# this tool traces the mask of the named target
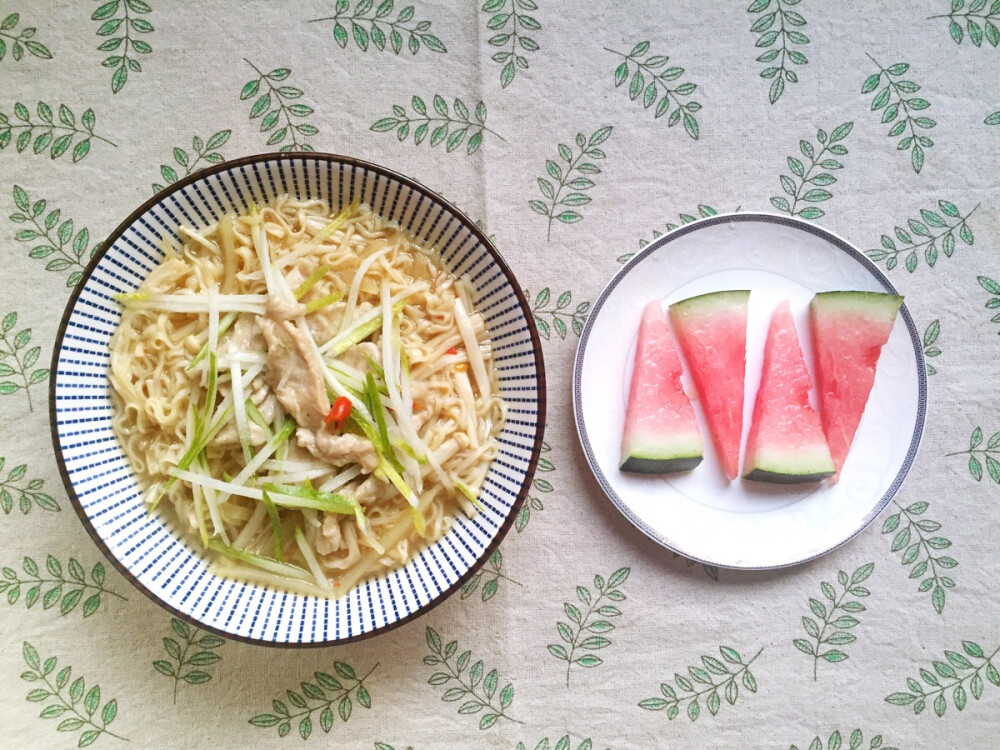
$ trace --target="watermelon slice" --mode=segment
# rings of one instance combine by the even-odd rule
[[[903,297],[890,294],[871,292],[843,291],[816,294],[810,305],[811,326],[820,410],[823,427],[838,476],[854,438],[874,382],[877,364],[883,346],[889,338]]]
[[[691,470],[703,460],[703,445],[693,408],[681,384],[682,365],[660,302],[654,300],[645,307],[641,319],[623,435],[620,468],[624,471],[647,473],[662,473]]]
[[[727,478],[732,481],[738,475],[743,412],[746,342],[748,290],[711,293],[687,299],[670,306],[670,318],[692,375],[722,468]]]
[[[809,403],[809,394],[812,384],[801,350],[789,303],[786,299],[773,312],[765,344],[761,381],[757,392],[744,463],[744,477],[749,480],[787,484],[821,480],[833,474],[835,469],[819,416]]]

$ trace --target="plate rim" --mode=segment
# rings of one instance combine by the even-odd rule
[[[776,213],[751,211],[747,212],[729,212],[698,219],[666,233],[633,255],[608,281],[593,304],[578,342],[572,370],[572,397],[577,436],[590,470],[606,497],[631,524],[665,549],[697,562],[731,570],[752,571],[775,570],[800,565],[828,554],[848,543],[862,532],[882,513],[899,490],[913,465],[921,442],[926,421],[928,398],[926,364],[919,334],[904,300],[899,310],[913,345],[917,367],[918,384],[916,420],[906,455],[892,482],[883,495],[849,535],[822,551],[790,561],[768,565],[733,565],[703,558],[685,551],[637,516],[610,485],[595,456],[583,415],[581,380],[584,356],[594,323],[608,298],[622,280],[644,259],[680,237],[710,226],[734,223],[759,222],[782,225],[806,232],[825,240],[857,262],[889,293],[900,295],[886,275],[851,243],[835,233],[805,220]]]
[[[221,162],[186,176],[145,200],[109,233],[88,263],[65,305],[56,332],[50,364],[51,377],[48,390],[50,439],[59,474],[68,498],[88,535],[107,559],[128,582],[152,601],[179,619],[232,641],[271,648],[300,650],[340,646],[378,636],[400,627],[426,614],[450,598],[483,567],[508,534],[529,494],[540,457],[546,424],[547,398],[544,352],[527,297],[511,268],[499,250],[470,216],[448,199],[415,179],[388,168],[363,159],[331,152],[289,151],[259,153]],[[58,382],[58,365],[68,324],[86,284],[107,252],[142,215],[172,195],[203,179],[219,173],[266,162],[311,160],[362,169],[395,181],[445,208],[456,216],[464,228],[472,233],[507,279],[522,311],[536,361],[537,425],[527,469],[507,516],[483,552],[452,585],[412,612],[384,625],[341,638],[307,641],[277,641],[232,633],[170,605],[146,586],[110,549],[84,510],[68,471],[60,440],[56,407],[56,389]],[[197,554],[201,555],[182,535],[182,542]],[[260,585],[239,580],[244,585]],[[264,585],[265,590],[278,591]]]

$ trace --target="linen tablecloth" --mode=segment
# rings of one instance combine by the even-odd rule
[[[0,693],[0,745],[10,748],[328,747],[362,750],[468,748],[980,748],[996,746],[1000,721],[1000,603],[996,591],[1000,505],[1000,416],[996,396],[1000,293],[1000,2],[990,0],[629,2],[535,0],[77,1],[6,0],[0,4]],[[526,288],[544,344],[549,401],[543,460],[515,527],[476,577],[443,604],[396,631],[354,644],[313,650],[275,650],[226,641],[174,618],[125,582],[86,535],[62,487],[49,439],[48,367],[61,312],[92,253],[119,222],[158,189],[211,164],[251,153],[306,148],[361,157],[416,178],[480,221]],[[719,570],[677,558],[635,530],[601,494],[577,443],[569,386],[575,348],[591,303],[625,257],[679,224],[735,209],[772,211],[814,221],[855,243],[898,286],[922,334],[930,389],[929,416],[917,463],[885,513],[851,543],[807,564],[766,574]]]

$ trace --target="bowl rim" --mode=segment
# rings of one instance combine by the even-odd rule
[[[51,372],[55,373],[49,384],[49,422],[53,451],[62,482],[72,505],[91,539],[120,574],[148,598],[181,620],[229,640],[259,646],[288,649],[322,648],[357,642],[394,630],[426,614],[448,599],[485,565],[510,530],[529,493],[540,457],[546,422],[546,382],[543,349],[527,298],[509,265],[485,233],[465,212],[435,191],[419,182],[396,171],[365,160],[330,152],[290,151],[256,154],[225,161],[189,175],[168,186],[143,202],[108,235],[88,263],[65,306],[56,333],[50,365]],[[345,638],[317,641],[282,642],[231,633],[199,619],[165,602],[138,579],[111,551],[84,510],[66,466],[57,428],[56,394],[59,361],[69,320],[84,289],[97,266],[110,249],[141,216],[168,197],[209,176],[241,167],[268,162],[310,160],[345,165],[366,170],[395,181],[444,207],[454,215],[477,239],[500,269],[515,295],[524,316],[536,362],[537,398],[537,427],[530,458],[523,480],[507,516],[482,553],[454,583],[418,609],[390,623]]]

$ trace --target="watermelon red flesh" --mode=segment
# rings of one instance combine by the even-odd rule
[[[713,292],[670,305],[670,318],[699,395],[704,413],[723,471],[730,481],[738,476],[743,410],[746,349],[748,290]]]
[[[761,381],[757,392],[744,463],[744,477],[748,480],[790,483],[820,480],[834,474],[834,466],[819,416],[809,403],[809,394],[812,384],[801,350],[789,303],[786,299],[773,312],[765,344]]]
[[[901,296],[872,292],[820,292],[813,299],[809,308],[821,420],[838,476],[849,451],[873,386],[877,364],[883,346],[890,336],[897,313],[903,300]]]
[[[646,306],[641,319],[623,435],[620,466],[622,470],[649,473],[662,473],[692,469],[702,461],[703,446],[693,408],[681,384],[682,365],[660,302],[655,300]]]

